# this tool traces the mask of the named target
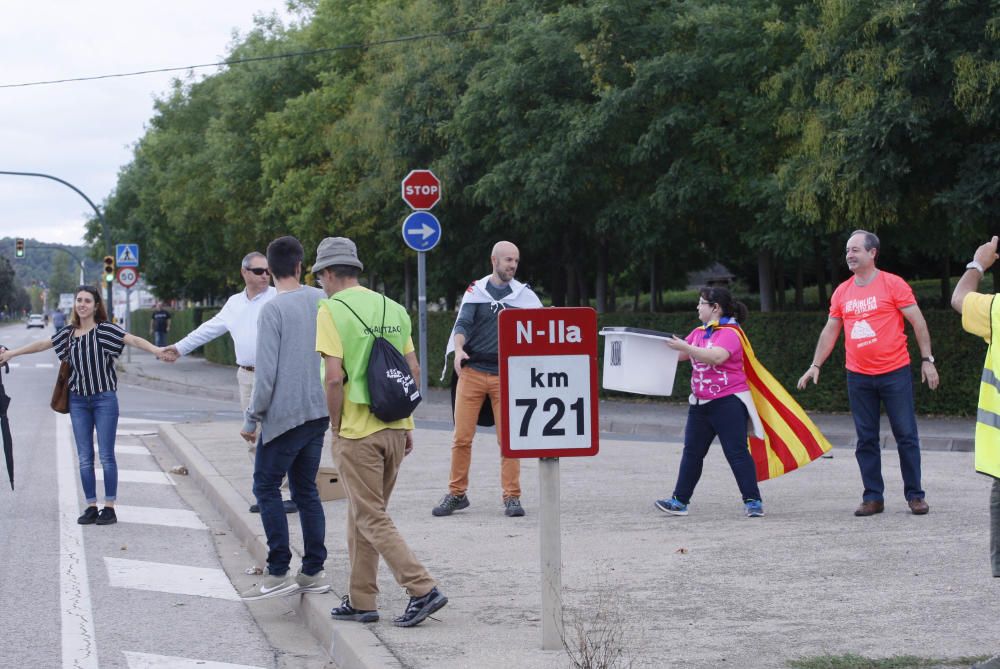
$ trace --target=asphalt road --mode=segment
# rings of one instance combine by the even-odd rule
[[[9,490],[4,472],[0,494],[6,513],[0,515],[0,597],[1,665],[16,667],[143,668],[164,667],[238,668],[327,666],[325,657],[299,626],[276,621],[263,602],[251,610],[241,601],[225,569],[241,571],[252,562],[186,477],[164,473],[173,464],[155,435],[158,422],[233,420],[239,413],[232,403],[126,386],[119,387],[121,416],[116,447],[119,470],[118,524],[79,526],[75,521],[84,506],[69,418],[53,413],[47,405],[58,366],[53,351],[16,358],[3,382],[13,400],[9,411],[15,450],[15,490]],[[14,325],[0,328],[0,343],[12,348],[52,334],[51,327],[41,330]],[[98,463],[98,502],[103,498],[103,483]]]

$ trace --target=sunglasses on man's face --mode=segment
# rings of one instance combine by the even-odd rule
[[[260,276],[265,274],[269,274],[269,270],[266,268],[256,267],[254,268],[247,268],[248,271],[258,276]]]

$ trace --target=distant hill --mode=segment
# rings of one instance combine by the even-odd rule
[[[53,272],[53,261],[59,257],[66,257],[66,254],[51,247],[66,249],[85,263],[85,277],[94,282],[102,270],[102,263],[89,259],[86,247],[45,243],[26,238],[26,253],[23,259],[15,259],[15,238],[3,237],[0,241],[0,255],[7,257],[15,271],[17,278],[24,287],[30,286],[33,281],[48,282]],[[71,259],[75,278],[79,278],[79,266],[76,261]]]

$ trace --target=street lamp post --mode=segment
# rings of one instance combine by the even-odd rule
[[[104,239],[106,253],[113,254],[112,242],[106,221],[99,209],[89,197],[78,188],[67,181],[49,174],[29,172],[6,171],[0,170],[0,175],[10,175],[36,177],[49,179],[60,183],[70,188],[82,197],[92,208],[100,221],[102,228],[102,235]],[[112,282],[106,282],[106,308],[113,314],[112,289]]]

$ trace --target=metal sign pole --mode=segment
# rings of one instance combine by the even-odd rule
[[[542,650],[562,650],[564,634],[561,595],[561,539],[560,516],[560,481],[559,458],[539,458],[540,505],[540,544],[541,566],[542,620]]]
[[[126,291],[125,329],[127,333],[131,331],[131,322],[130,299],[131,288],[127,286]],[[128,363],[131,363],[131,346],[126,346],[126,359]]]
[[[427,315],[426,292],[426,252],[417,251],[418,280],[418,318],[419,340],[419,362],[423,370],[420,376],[420,393],[422,398],[426,399],[428,390],[428,381],[429,367],[427,359]]]

